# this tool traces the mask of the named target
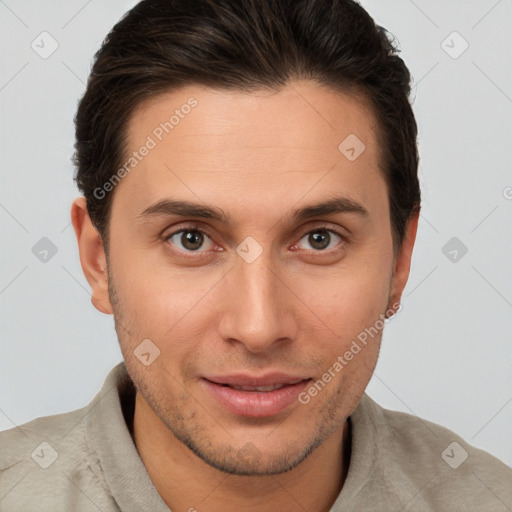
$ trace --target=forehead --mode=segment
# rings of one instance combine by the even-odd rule
[[[339,137],[353,133],[367,139],[375,136],[376,124],[369,102],[361,93],[346,93],[336,92],[312,81],[294,81],[277,91],[260,90],[247,93],[222,89],[213,89],[198,85],[190,85],[171,92],[158,94],[142,102],[134,109],[128,124],[128,140],[135,146],[142,135],[152,134],[157,138],[180,138],[179,146],[190,144],[190,137],[205,140],[202,150],[213,149],[218,152],[226,145],[241,143],[248,148],[292,148],[297,150],[320,149],[331,150],[334,143],[336,149]],[[207,145],[212,135],[218,137],[214,144]],[[372,140],[366,140],[367,146],[372,146]]]
[[[371,110],[361,97],[332,91],[313,82],[302,81],[292,83],[278,91],[260,91],[248,93],[212,89],[194,85],[156,96],[137,106],[130,119],[127,132],[128,150],[125,163],[135,151],[138,155],[115,192],[121,196],[116,201],[141,212],[150,203],[171,195],[177,195],[222,206],[241,207],[250,215],[250,202],[264,202],[270,207],[286,206],[285,195],[292,204],[307,196],[309,200],[323,193],[337,191],[361,202],[371,202],[376,193],[382,200],[383,182],[377,143],[376,121]]]

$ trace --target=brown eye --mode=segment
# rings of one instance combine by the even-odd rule
[[[303,236],[297,245],[301,248],[312,249],[318,251],[323,251],[326,249],[332,248],[339,244],[342,239],[340,235],[333,231],[325,228],[321,228],[310,232]],[[306,240],[310,247],[300,247],[301,240]],[[333,243],[334,241],[334,245],[330,245]]]
[[[209,242],[210,246],[207,245],[206,250],[210,250],[213,243],[210,238],[202,231],[195,229],[183,229],[171,234],[165,239],[168,240],[179,249],[188,252],[204,252],[198,250],[204,247],[205,241]]]

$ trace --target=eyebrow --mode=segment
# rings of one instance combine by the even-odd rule
[[[194,217],[215,220],[228,225],[230,224],[230,216],[225,214],[220,208],[193,202],[181,200],[164,199],[150,206],[137,216],[137,218],[147,218],[159,216],[171,216]],[[362,204],[348,197],[336,197],[319,203],[309,205],[300,209],[294,211],[290,216],[292,220],[297,221],[307,220],[312,217],[342,213],[349,213],[358,215],[363,218],[367,218],[370,216],[368,211]]]

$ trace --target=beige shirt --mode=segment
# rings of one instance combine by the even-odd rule
[[[89,512],[93,511],[116,512],[169,511],[150,479],[134,445],[128,425],[132,425],[135,391],[124,364],[120,363],[109,373],[101,390],[91,403],[84,408],[63,414],[38,418],[15,428],[0,433],[0,512]],[[350,418],[352,426],[351,462],[343,488],[330,512],[363,511],[417,512],[428,511],[473,511],[512,512],[512,470],[490,454],[466,444],[460,437],[443,427],[408,414],[384,409],[365,394]],[[200,512],[208,510],[206,502],[202,508],[200,504],[190,504]]]

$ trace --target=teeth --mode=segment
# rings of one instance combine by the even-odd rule
[[[279,384],[281,385],[276,385],[260,386],[256,387],[252,386],[243,386],[231,385],[230,387],[237,390],[250,391],[254,391],[267,392],[279,389],[285,386],[285,384]]]
[[[295,381],[283,384],[279,384],[264,386],[257,386],[259,387],[251,386],[247,386],[229,385],[232,389],[247,391],[252,391],[267,392],[283,388],[283,387],[301,382],[301,379]]]

